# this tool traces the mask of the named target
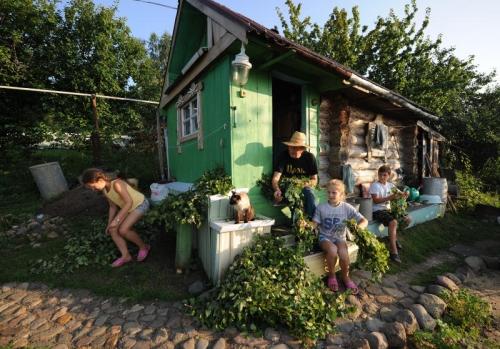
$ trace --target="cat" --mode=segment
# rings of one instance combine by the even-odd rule
[[[242,219],[246,223],[255,219],[255,213],[250,201],[248,194],[244,192],[237,193],[236,191],[233,191],[229,201],[230,205],[234,207],[235,211],[234,216],[235,224],[238,224]]]

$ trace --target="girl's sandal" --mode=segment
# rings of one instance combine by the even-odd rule
[[[137,256],[137,261],[140,262],[144,261],[147,257],[151,248],[150,245],[145,245],[147,246],[143,249],[140,249]]]
[[[329,276],[327,280],[327,285],[329,289],[333,292],[338,292],[339,288],[338,282],[335,276]]]
[[[126,259],[122,257],[121,257],[117,259],[110,265],[114,268],[119,267],[120,267],[129,262],[133,259],[129,258],[131,259]]]
[[[359,291],[357,285],[351,280],[347,281],[349,282],[345,282],[345,285],[348,291],[349,289],[353,295],[357,295]]]

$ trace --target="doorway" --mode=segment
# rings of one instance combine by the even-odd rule
[[[294,131],[301,131],[302,121],[302,89],[300,85],[285,81],[277,78],[273,78],[272,83],[272,102],[273,108],[272,112],[273,132],[273,170],[275,167],[279,154],[287,148],[282,142],[289,140]]]

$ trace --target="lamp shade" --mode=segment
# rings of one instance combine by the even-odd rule
[[[236,55],[234,60],[232,62],[232,78],[233,82],[239,86],[243,86],[247,83],[248,79],[249,71],[252,67],[252,65],[249,60],[249,57],[245,53],[244,45],[242,45],[240,53]]]

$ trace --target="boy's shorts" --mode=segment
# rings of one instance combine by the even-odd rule
[[[150,207],[149,201],[145,198],[143,202],[138,206],[136,207],[134,211],[137,211],[141,213],[141,214],[145,214],[149,209]]]
[[[391,221],[396,219],[395,218],[388,210],[379,210],[374,212],[373,211],[373,216],[374,220],[376,220],[380,222],[385,226],[388,226]]]

